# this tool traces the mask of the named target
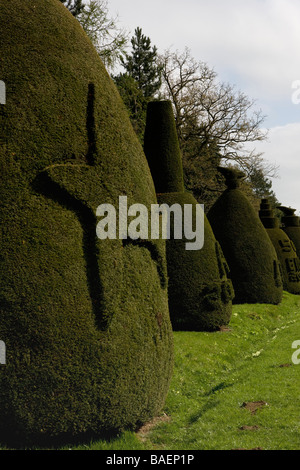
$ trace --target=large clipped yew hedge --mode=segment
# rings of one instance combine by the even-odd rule
[[[282,223],[281,227],[282,229],[293,243],[295,247],[298,258],[300,258],[300,217],[295,215],[296,209],[291,208],[289,207],[281,206],[277,208],[282,211],[281,223]]]
[[[234,303],[262,303],[279,304],[282,298],[282,282],[280,274],[278,259],[274,248],[254,208],[239,188],[239,180],[244,176],[240,171],[232,169],[220,167],[219,170],[225,177],[227,188],[217,200],[208,213],[207,216],[216,238],[219,242],[229,266],[235,294]]]
[[[232,299],[234,294],[231,281],[227,277],[228,267],[220,246],[215,238],[205,214],[203,214],[204,232],[204,246],[199,250],[187,250],[185,245],[188,241],[184,235],[182,239],[175,239],[173,223],[171,223],[170,237],[167,241],[167,263],[169,283],[168,287],[169,295],[169,305],[171,320],[174,330],[214,331],[229,323],[232,309]],[[181,206],[184,215],[184,205],[190,205],[193,209],[192,223],[194,231],[196,226],[196,208],[197,202],[193,195],[184,191],[182,161],[171,103],[167,101],[155,101],[148,104],[144,148],[152,174],[157,193],[158,202],[162,205],[167,204],[169,208],[177,204]]]
[[[297,255],[296,249],[294,244],[285,231],[280,228],[279,219],[274,216],[274,212],[271,207],[267,199],[262,199],[260,207],[259,215],[262,222],[276,251],[280,263],[283,282],[283,289],[293,294],[300,294],[300,261]]]
[[[96,236],[96,208],[103,203],[111,203],[117,208],[119,195],[127,195],[129,205],[135,202],[149,205],[156,202],[155,191],[147,161],[135,135],[120,97],[96,52],[80,25],[59,0],[12,0],[1,3],[0,16],[0,79],[6,83],[7,103],[1,107],[0,190],[0,340],[6,342],[7,364],[0,366],[0,443],[12,438],[18,442],[34,442],[62,441],[89,433],[99,433],[135,427],[151,418],[161,410],[167,393],[172,370],[172,331],[168,309],[165,243],[161,241],[99,240]]]

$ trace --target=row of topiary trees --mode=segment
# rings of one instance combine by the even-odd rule
[[[145,144],[147,159],[130,123],[129,117],[116,87],[107,73],[96,51],[79,24],[59,0],[9,0],[0,9],[1,79],[6,85],[6,105],[1,105],[0,150],[0,339],[6,346],[6,364],[0,364],[0,442],[16,446],[61,444],[68,441],[137,427],[159,413],[164,404],[172,375],[173,361],[173,328],[213,331],[230,321],[232,301],[280,302],[282,291],[278,260],[261,223],[248,202],[237,188],[240,175],[233,172],[226,173],[228,188],[204,221],[204,245],[201,251],[185,251],[185,240],[101,240],[96,237],[96,209],[102,202],[118,206],[119,195],[127,195],[129,204],[140,203],[148,208],[158,202],[197,205],[193,196],[184,190],[181,159],[170,102],[157,102],[149,104]]]
[[[280,228],[278,219],[274,215],[267,200],[262,200],[259,215],[239,188],[240,180],[246,176],[237,169],[219,167],[219,171],[224,177],[227,188],[214,204],[204,218],[205,230],[204,247],[198,252],[189,252],[185,250],[183,241],[172,238],[167,242],[167,263],[169,279],[169,305],[172,324],[174,329],[200,330],[205,331],[216,330],[230,321],[231,303],[264,303],[277,304],[281,302],[283,289],[294,294],[300,294],[300,263],[299,259],[300,231],[299,218],[294,215],[295,210],[281,207],[284,214],[282,221],[284,229]],[[182,176],[182,166],[171,103],[167,101],[153,101],[148,106],[144,149],[148,160],[160,202],[170,204],[197,204],[192,195],[184,190]]]

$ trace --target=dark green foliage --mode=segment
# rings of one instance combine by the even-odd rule
[[[76,17],[81,13],[84,8],[84,5],[82,0],[60,0],[70,11],[74,17]]]
[[[200,136],[189,136],[183,141],[182,146],[184,180],[186,189],[192,192],[196,199],[205,205],[205,212],[207,213],[210,208],[224,189],[224,184],[217,170],[217,168],[221,161],[221,156],[217,144],[214,142],[206,143],[204,139],[203,143],[199,137]]]
[[[134,129],[136,133],[140,140],[141,144],[143,144],[146,119],[147,100],[144,96],[142,91],[139,87],[137,81],[127,73],[124,73],[114,77],[113,78],[117,86],[119,92],[128,111],[131,122]]]
[[[3,4],[0,11],[1,77],[7,88],[7,104],[1,108],[0,191],[1,264],[0,269],[0,339],[7,344],[7,365],[0,368],[0,441],[13,437],[19,442],[47,442],[51,439],[62,441],[84,434],[132,428],[154,416],[162,407],[167,393],[172,369],[172,333],[168,310],[166,279],[165,243],[161,241],[142,243],[117,240],[99,240],[96,236],[96,208],[103,203],[111,203],[117,208],[119,195],[127,195],[129,205],[135,202],[149,205],[156,202],[155,190],[145,156],[133,130],[120,96],[90,42],[79,24],[58,0],[12,0]]]
[[[173,329],[187,331],[216,331],[222,326],[227,325],[230,321],[232,309],[232,299],[234,295],[231,281],[227,278],[229,269],[220,246],[216,240],[206,216],[204,214],[204,247],[198,251],[187,251],[185,245],[187,241],[185,237],[181,240],[174,239],[174,235],[171,230],[171,238],[167,242],[167,262],[169,282],[169,308]],[[193,205],[193,224],[195,224],[195,206],[197,202],[191,193],[184,192],[158,194],[158,203],[164,203],[169,205],[178,204],[183,208],[185,203]]]
[[[219,242],[229,266],[235,294],[234,303],[265,303],[276,304],[280,303],[282,296],[282,285],[276,253],[256,212],[244,194],[238,188],[240,179],[244,176],[241,172],[227,168],[218,168],[226,180],[227,188],[211,208],[207,215],[215,236]]]
[[[300,218],[294,214],[296,210],[291,208],[282,206],[278,206],[277,209],[279,209],[283,214],[281,218],[281,224],[282,222],[281,228],[287,235],[294,244],[298,258],[300,258]]]
[[[221,326],[229,323],[231,315],[233,292],[231,281],[227,279],[228,267],[221,249],[214,236],[206,216],[204,214],[204,245],[202,249],[193,251],[186,250],[186,238],[174,239],[173,226],[171,222],[171,235],[167,243],[167,262],[169,282],[169,305],[172,324],[174,329],[179,330],[210,331],[218,330]],[[157,102],[148,103],[147,124],[145,134],[145,151],[153,177],[158,196],[158,202],[170,206],[177,203],[183,208],[185,204],[193,205],[193,227],[195,227],[196,201],[192,194],[184,191],[183,186],[182,165],[171,104],[169,101]]]
[[[272,182],[269,178],[265,176],[263,169],[258,165],[256,168],[254,165],[249,173],[249,180],[253,189],[254,194],[259,199],[266,197],[274,209],[279,203],[273,190],[272,189]]]
[[[161,68],[157,63],[157,50],[156,46],[151,47],[151,40],[143,34],[141,28],[137,27],[135,30],[135,35],[131,39],[132,51],[131,55],[127,54],[121,58],[121,62],[127,73],[137,81],[140,91],[141,89],[145,98],[152,98],[159,89],[161,85]]]
[[[152,48],[150,38],[142,34],[141,28],[136,28],[135,35],[131,38],[132,52],[121,57],[121,62],[126,72],[113,77],[122,98],[128,111],[134,129],[141,143],[143,144],[146,121],[147,104],[153,100],[161,85],[161,68],[157,62],[157,49],[154,45]]]
[[[271,207],[267,199],[262,199],[259,214],[261,220],[275,248],[281,267],[283,282],[283,289],[293,294],[300,294],[300,261],[297,255],[295,246],[293,242],[285,232],[279,227],[279,219],[274,216],[274,212]]]
[[[144,141],[144,149],[155,185],[156,193],[180,192],[184,191],[182,162],[173,113],[170,101],[155,101],[148,104],[145,134]]]

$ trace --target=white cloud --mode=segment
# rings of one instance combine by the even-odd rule
[[[247,89],[245,91],[258,98],[271,99],[276,100],[289,98],[292,81],[300,77],[298,62],[298,46],[300,42],[300,30],[299,26],[300,10],[300,2],[292,0],[252,0],[247,2],[239,0],[210,0],[210,2],[199,1],[197,8],[193,12],[193,1],[183,2],[187,7],[186,17],[180,34],[185,36],[186,42],[192,45],[194,54],[216,66],[218,70],[229,77],[233,74],[243,81]]]
[[[300,78],[300,71],[297,58],[299,54],[300,34],[299,22],[300,14],[300,2],[292,0],[252,0],[248,2],[237,0],[227,0],[219,13],[215,15],[215,28],[216,34],[210,34],[209,27],[213,21],[213,15],[211,4],[219,4],[218,0],[207,1],[207,9],[204,15],[208,20],[205,26],[204,18],[199,28],[207,39],[204,44],[193,50],[194,55],[199,56],[203,52],[219,73],[226,80],[237,84],[238,88],[257,101],[257,107],[261,108],[267,116],[267,126],[281,125],[299,120],[299,106],[292,105],[293,83]],[[191,38],[193,45],[196,38]]]
[[[257,99],[257,107],[263,109],[263,113],[269,115],[265,126],[271,126],[268,143],[257,144],[257,150],[264,152],[264,158],[269,161],[278,164],[280,178],[273,180],[273,188],[280,202],[285,205],[294,207],[300,212],[300,128],[299,115],[300,105],[292,104],[293,82],[300,79],[299,56],[300,32],[300,0],[184,0],[154,0],[150,3],[144,0],[108,0],[111,13],[119,11],[121,24],[133,33],[135,27],[140,26],[144,32],[158,48],[160,52],[172,46],[181,51],[187,46],[196,60],[207,62],[218,74],[220,79],[234,84],[251,98]]]
[[[299,20],[300,16],[300,0],[212,0],[208,2],[204,0],[152,0],[151,3],[139,0],[110,0],[109,4],[112,11],[119,11],[121,20],[132,32],[136,26],[141,26],[146,34],[162,51],[174,44],[174,48],[183,50],[185,46],[189,47],[197,60],[204,60],[227,78],[235,77],[247,87],[244,91],[259,99],[289,99],[291,92],[291,83],[300,77],[298,62],[300,38]]]

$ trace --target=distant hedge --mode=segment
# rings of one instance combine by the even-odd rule
[[[173,339],[168,307],[165,243],[161,241],[135,242],[128,240],[99,240],[96,236],[96,208],[103,203],[111,203],[117,208],[119,195],[127,195],[129,205],[135,202],[147,205],[157,202],[154,186],[145,156],[132,128],[125,108],[115,86],[103,66],[98,55],[80,25],[58,0],[11,0],[2,4],[0,9],[1,77],[7,88],[7,104],[1,108],[0,189],[0,222],[1,234],[0,269],[0,339],[6,343],[7,365],[0,367],[0,443],[13,438],[15,442],[46,443],[56,440],[60,443],[83,435],[132,429],[159,413],[165,401],[173,366]]]
[[[296,210],[288,207],[281,206],[277,208],[282,211],[281,223],[282,223],[281,228],[287,235],[294,244],[298,258],[300,258],[300,217],[295,215]]]
[[[220,244],[230,269],[230,274],[235,293],[234,303],[262,303],[279,304],[282,298],[282,283],[277,255],[256,212],[246,197],[239,189],[239,180],[245,176],[238,170],[228,168],[218,167],[225,178],[227,188],[215,203],[208,213],[207,216],[216,238]]]
[[[229,323],[232,310],[232,299],[234,294],[231,281],[227,279],[228,267],[219,244],[217,242],[206,217],[203,213],[204,227],[204,245],[202,249],[195,251],[186,251],[186,237],[175,239],[172,222],[170,238],[167,242],[167,263],[169,283],[168,287],[170,315],[173,328],[179,330],[214,331]],[[190,193],[184,192],[182,163],[171,103],[167,101],[155,101],[148,104],[145,137],[145,150],[157,192],[158,202],[162,204],[166,204],[170,207],[177,203],[183,210],[185,203],[193,207],[193,228],[195,229],[196,222],[195,218],[197,201]]]
[[[293,242],[283,230],[279,227],[279,219],[274,216],[274,212],[271,208],[267,199],[262,199],[259,214],[261,220],[276,250],[281,267],[283,282],[283,289],[293,294],[300,294],[300,261],[297,255],[295,246]]]

